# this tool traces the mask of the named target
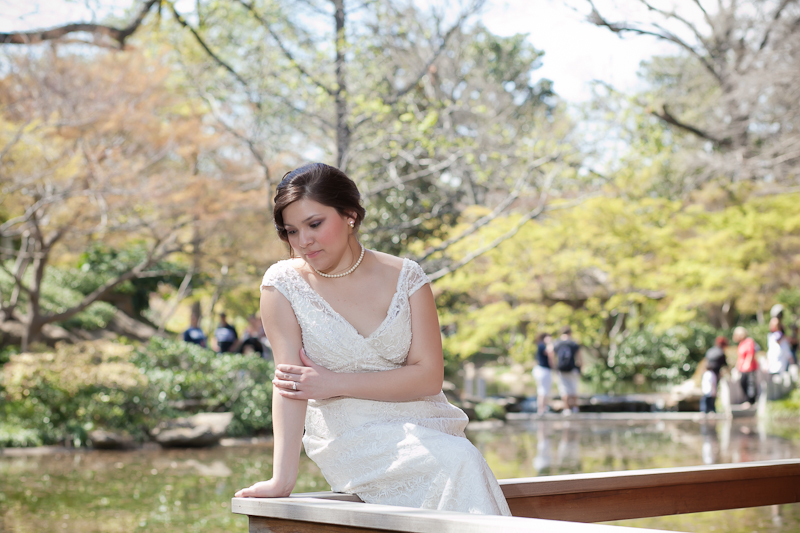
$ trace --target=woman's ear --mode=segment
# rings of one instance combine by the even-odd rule
[[[354,211],[347,211],[345,216],[351,220],[355,223],[358,223],[358,214]]]

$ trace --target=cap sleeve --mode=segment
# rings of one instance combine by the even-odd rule
[[[264,273],[260,287],[260,291],[263,291],[265,287],[274,287],[280,291],[285,297],[291,301],[291,282],[287,268],[293,268],[285,261],[281,261],[274,264]]]
[[[414,261],[409,259],[405,259],[409,262],[407,278],[407,293],[409,297],[426,284],[430,283],[430,280],[420,265]]]

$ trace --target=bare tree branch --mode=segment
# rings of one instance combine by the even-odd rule
[[[677,13],[675,9],[668,11],[653,6],[648,0],[640,0],[641,3],[646,6],[648,10],[658,13],[668,19],[671,18],[677,20],[690,30],[698,40],[708,51],[709,46],[705,38],[695,25]]]
[[[730,144],[730,141],[726,139],[721,140],[704,131],[683,122],[678,119],[673,115],[669,111],[666,104],[664,104],[661,111],[651,111],[651,114],[667,123],[691,133],[701,138],[712,142],[718,146],[726,146]]]
[[[156,5],[160,5],[162,0],[144,0],[135,17],[127,26],[120,28],[107,25],[90,23],[72,23],[44,30],[37,30],[25,32],[14,32],[0,33],[0,44],[9,44],[24,45],[39,44],[47,41],[60,39],[67,35],[78,32],[84,32],[107,37],[118,43],[119,49],[123,49],[126,41],[141,25],[148,12]]]
[[[190,286],[194,271],[191,268],[185,275],[172,303],[169,309],[160,317],[158,329],[159,334],[163,333],[167,322],[175,312],[180,304],[189,292]]]
[[[396,169],[390,166],[390,174],[393,169],[395,176],[392,176],[392,181],[379,184],[373,187],[367,186],[364,187],[364,196],[368,197],[376,195],[386,190],[398,187],[414,180],[433,174],[451,166],[462,154],[464,150],[460,150],[439,163],[430,166],[423,170],[413,172],[402,177],[396,176]]]
[[[6,144],[0,152],[0,163],[7,154],[13,147],[21,139],[26,127],[31,123],[30,119],[23,124],[19,127],[13,138]]]
[[[772,19],[773,24],[778,21],[781,15],[787,6],[795,0],[783,0],[774,13]],[[763,50],[767,45],[769,41],[771,33],[773,29],[773,25],[769,25],[758,48],[759,52]]]
[[[711,18],[709,14],[702,4],[701,4],[700,0],[692,0],[703,14],[704,18],[709,26],[713,26],[713,23]]]
[[[229,72],[241,84],[247,89],[248,84],[232,67],[213,52],[205,41],[199,34],[177,11],[173,3],[170,3],[170,7],[174,17],[179,24],[190,31],[199,45],[200,45],[207,54],[210,57],[220,66]]]
[[[436,253],[444,250],[456,243],[473,234],[481,228],[485,226],[505,212],[518,198],[528,179],[530,172],[549,162],[553,161],[560,156],[557,155],[537,159],[527,171],[523,173],[513,191],[489,214],[479,219],[468,228],[458,235],[444,241],[438,245],[427,249],[422,256],[417,259],[417,262],[423,262]]]
[[[206,94],[201,96],[207,103],[214,117],[223,127],[227,131],[246,144],[251,154],[262,169],[264,174],[265,184],[268,191],[272,190],[272,184],[270,170],[264,158],[252,139],[241,133],[223,119],[217,109],[216,100],[210,95]],[[268,207],[272,207],[272,198],[268,193]]]
[[[593,0],[586,0],[592,8],[592,13],[588,16],[588,21],[600,27],[605,27],[616,34],[631,33],[650,36],[676,44],[687,51],[698,60],[702,63],[705,68],[721,83],[723,83],[721,76],[714,67],[700,52],[677,36],[660,28],[664,32],[662,33],[626,25],[622,23],[614,23],[609,21],[602,16],[596,8]]]
[[[307,78],[318,87],[322,89],[329,95],[334,96],[338,91],[330,87],[319,80],[304,68],[285,45],[282,40],[272,28],[270,24],[256,11],[252,3],[245,2],[244,0],[235,0],[248,10],[253,16],[257,20],[262,24],[276,42],[284,55],[290,62],[303,76]]]
[[[483,0],[473,4],[472,8],[464,11],[459,18],[445,34],[441,39],[439,45],[425,64],[421,67],[416,76],[404,87],[398,90],[390,97],[386,100],[386,104],[393,105],[401,98],[414,88],[425,75],[429,72],[430,68],[436,60],[446,48],[451,37],[456,31],[460,29],[466,20],[482,6]]]

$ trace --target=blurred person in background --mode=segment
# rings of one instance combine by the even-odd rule
[[[791,335],[789,335],[788,340],[792,358],[792,363],[796,365],[798,364],[797,353],[798,343],[800,342],[798,339],[798,325],[796,324],[791,327]]]
[[[557,368],[559,372],[559,388],[562,398],[566,403],[563,412],[564,416],[579,412],[578,403],[578,388],[580,377],[581,358],[580,355],[580,345],[571,337],[572,331],[570,326],[564,326],[561,330],[561,335],[559,340],[555,344],[553,348],[554,356]]]
[[[537,388],[537,414],[541,415],[549,410],[548,400],[552,387],[552,369],[554,366],[553,347],[551,334],[546,333],[540,333],[537,344],[536,364],[532,372]]]
[[[251,314],[248,318],[248,323],[236,348],[234,351],[244,354],[256,354],[263,357],[264,353],[264,346],[261,339],[266,336],[259,316]]]
[[[238,335],[234,326],[228,323],[226,314],[224,312],[219,314],[220,321],[219,325],[213,333],[217,343],[217,353],[225,353],[230,352],[232,348],[238,339]]]
[[[771,318],[769,325],[768,344],[767,351],[768,371],[772,374],[780,374],[787,371],[789,365],[792,360],[791,350],[788,338],[784,333],[782,324],[778,316]]]
[[[757,344],[748,334],[746,329],[742,327],[736,327],[733,333],[733,340],[737,345],[737,359],[736,368],[740,375],[740,385],[747,399],[746,403],[751,405],[755,403],[757,392],[756,374],[758,369],[758,364],[755,354],[760,349]]]
[[[727,363],[724,350],[728,345],[727,339],[722,336],[718,336],[715,340],[715,344],[705,353],[706,368],[701,380],[701,387],[703,394],[701,401],[701,412],[706,414],[716,412],[716,399],[720,375],[722,368],[727,367]]]
[[[184,342],[193,343],[205,348],[207,347],[207,339],[203,331],[199,327],[199,315],[192,313],[190,320],[190,327],[184,331],[183,336]]]

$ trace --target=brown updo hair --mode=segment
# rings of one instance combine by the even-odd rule
[[[302,166],[286,174],[278,186],[274,201],[273,215],[275,227],[281,240],[288,243],[288,235],[284,226],[283,213],[284,209],[294,202],[303,199],[309,199],[326,206],[335,208],[340,215],[354,217],[355,221],[354,228],[357,232],[365,216],[366,212],[361,203],[361,196],[355,183],[342,171],[334,167],[321,163],[311,163]]]

